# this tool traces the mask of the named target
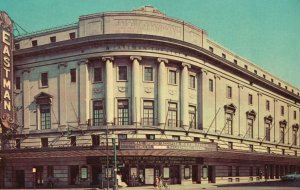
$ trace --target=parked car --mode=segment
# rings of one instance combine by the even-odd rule
[[[300,173],[295,173],[297,172],[291,174],[287,174],[287,175],[281,177],[281,180],[284,181],[289,181],[300,180]]]

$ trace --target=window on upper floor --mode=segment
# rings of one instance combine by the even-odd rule
[[[127,66],[119,66],[118,69],[118,80],[123,81],[127,81]]]
[[[41,138],[41,147],[44,148],[48,147],[48,138]]]
[[[281,116],[284,116],[284,106],[281,106]]]
[[[249,151],[252,152],[254,151],[254,146],[253,145],[249,145]]]
[[[247,126],[246,137],[249,138],[253,138],[253,129],[254,119],[250,118],[247,118]]]
[[[146,126],[150,126],[154,125],[154,101],[152,100],[144,100],[143,103],[143,115],[142,124]]]
[[[16,139],[16,148],[19,149],[21,148],[21,139]]]
[[[226,54],[222,53],[222,58],[226,59]]]
[[[103,101],[101,100],[96,100],[94,101],[93,102],[93,125],[96,126],[102,126],[104,123],[104,110]]]
[[[14,47],[15,47],[16,50],[20,49],[20,44],[19,43],[15,43]]]
[[[194,137],[194,142],[200,142],[200,138],[198,137]]]
[[[177,84],[176,73],[176,71],[174,70],[169,70],[169,84]]]
[[[172,140],[180,141],[180,136],[174,135],[172,135]]]
[[[268,100],[266,100],[266,110],[269,111],[270,111],[270,101]]]
[[[211,79],[209,79],[209,91],[212,92],[213,92],[214,84],[213,85],[213,80]]]
[[[75,32],[71,32],[70,34],[69,32],[69,38],[71,39],[75,39]]]
[[[122,99],[118,100],[118,112],[117,125],[129,125],[129,107],[128,100],[126,99]]]
[[[295,121],[297,118],[297,112],[295,111],[293,111],[293,117]]]
[[[238,63],[236,59],[233,60],[233,61],[236,65]]]
[[[51,38],[50,36],[50,42],[52,43],[56,42],[56,36],[52,36]]]
[[[288,90],[288,88],[289,87],[285,86],[285,89]]]
[[[248,94],[248,103],[249,105],[253,105],[253,95],[252,94]]]
[[[39,105],[40,111],[40,119],[41,129],[50,129],[51,127],[51,105],[49,104],[41,104]]]
[[[298,137],[297,139],[298,135],[297,136],[298,132],[298,127],[293,127],[293,131],[292,134],[293,132],[292,137],[292,145],[297,146],[297,145]]]
[[[16,89],[16,90],[20,90],[21,88],[21,82],[20,77],[16,77],[16,82],[15,83],[16,87],[15,85]]]
[[[279,82],[278,83],[278,84],[281,88],[281,83]]]
[[[94,70],[94,82],[102,82],[102,68],[100,67],[95,67]]]
[[[225,132],[230,135],[234,134],[233,133],[233,113],[225,113],[226,123]]]
[[[212,52],[214,51],[213,47],[209,46],[209,51]]]
[[[196,77],[193,75],[189,75],[189,88],[195,89],[196,83],[195,85],[196,81]]]
[[[254,73],[257,74],[257,70],[254,70]]]
[[[155,140],[155,134],[146,134],[146,139],[149,140]]]
[[[121,140],[127,140],[127,134],[118,134],[118,138],[119,142]]]
[[[280,126],[279,137],[279,139],[280,137],[279,142],[283,144],[285,143],[285,130],[286,124],[282,122],[280,122]]]
[[[248,66],[246,65],[243,66],[245,67],[243,68],[248,69]]]
[[[228,142],[228,149],[233,149],[233,142]]]
[[[74,83],[76,82],[76,69],[70,69],[70,74],[71,82]]]
[[[99,146],[100,144],[100,139],[99,135],[91,135],[92,145],[93,146]]]
[[[194,106],[189,106],[189,125],[190,129],[197,129],[196,124],[196,107]]]
[[[41,79],[40,83],[41,81],[41,86],[43,87],[47,87],[48,85],[48,74],[46,71],[45,73],[41,73]]]
[[[153,67],[144,67],[144,81],[153,81]]]
[[[266,78],[266,76],[267,75],[263,74],[263,78]]]
[[[274,81],[274,79],[271,79],[272,84]]]
[[[70,139],[70,145],[72,146],[76,146],[76,136],[71,136]]]
[[[36,47],[37,45],[37,40],[33,40],[32,43],[32,47]]]
[[[270,141],[271,131],[271,123],[269,122],[265,122],[265,139],[266,141]]]
[[[171,102],[169,102],[168,113],[168,126],[171,127],[178,127],[178,122],[177,107],[177,103]]]
[[[227,97],[228,98],[232,98],[232,87],[231,86],[227,86],[227,91],[226,89]]]
[[[267,153],[270,154],[271,152],[271,148],[269,147],[267,147]]]

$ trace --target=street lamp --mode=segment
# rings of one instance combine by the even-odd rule
[[[36,182],[35,184],[36,179],[35,181],[36,168],[34,167],[32,168],[33,178],[33,187],[35,190]]]
[[[114,152],[114,185],[113,190],[118,190],[118,186],[117,173],[117,162],[116,147],[116,138],[115,134],[112,134],[112,141]]]

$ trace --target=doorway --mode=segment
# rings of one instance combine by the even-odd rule
[[[17,188],[24,188],[25,186],[25,174],[24,170],[16,170],[16,182]]]
[[[70,165],[69,171],[69,175],[70,173],[69,178],[69,184],[72,185],[76,185],[77,182],[79,177],[79,166],[77,165],[72,165],[71,167]]]
[[[102,176],[100,175],[102,170],[102,167],[99,165],[93,165],[92,168],[92,183],[90,184],[95,185],[99,185],[100,183],[100,179]]]
[[[145,184],[150,185],[152,185],[154,182],[154,168],[145,168]]]
[[[193,165],[192,168],[192,182],[195,183],[200,183],[199,170],[199,166],[197,165]]]
[[[208,166],[208,182],[211,183],[215,183],[216,182],[215,179],[215,166]]]

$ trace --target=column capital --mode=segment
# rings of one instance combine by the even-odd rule
[[[102,61],[106,62],[107,60],[114,61],[114,57],[110,56],[104,56],[106,57],[102,57]]]
[[[215,73],[214,78],[217,79],[221,80],[221,76],[217,74],[216,75]]]
[[[189,69],[191,68],[191,65],[187,63],[184,63],[183,61],[182,66],[183,68],[186,67]]]
[[[142,57],[140,56],[130,56],[130,60],[132,61],[136,60],[141,61],[142,59]]]
[[[88,64],[89,60],[87,59],[82,59],[78,61],[78,65],[81,65]]]
[[[158,62],[161,63],[161,62],[168,63],[168,59],[162,58],[157,58]]]
[[[241,84],[238,84],[238,88],[244,89],[242,88],[245,87]]]
[[[200,74],[205,73],[207,76],[208,72],[206,69],[202,68],[200,68],[199,73],[202,73]]]
[[[264,95],[260,92],[257,92],[258,97],[259,96],[260,96]]]
[[[65,67],[67,67],[67,63],[59,63],[58,66],[58,68]]]

